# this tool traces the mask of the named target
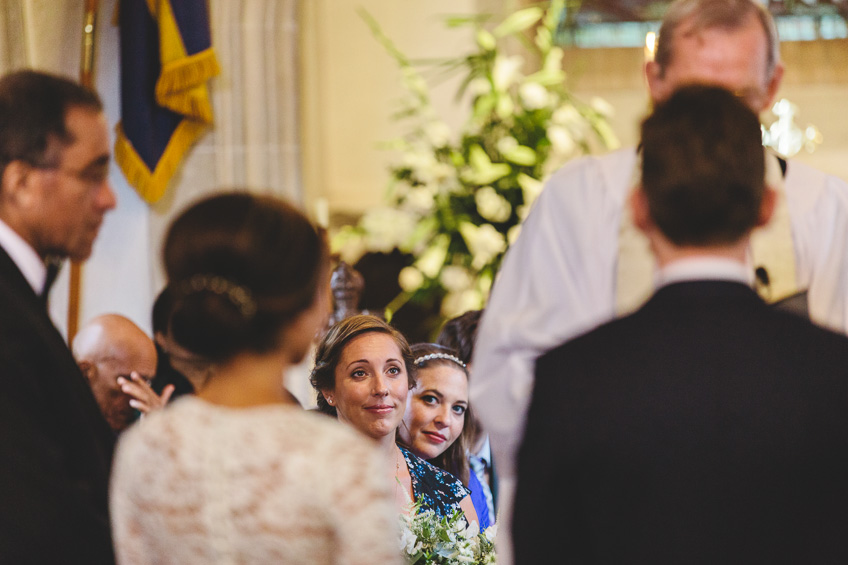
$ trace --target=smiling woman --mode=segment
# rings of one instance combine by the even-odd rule
[[[402,512],[409,513],[411,501],[421,501],[423,510],[433,510],[439,516],[447,516],[458,509],[464,511],[469,523],[478,521],[469,496],[469,492],[455,476],[426,462],[409,449],[397,445],[397,432],[406,412],[409,392],[415,384],[413,354],[404,336],[378,317],[357,315],[345,319],[330,329],[318,347],[311,382],[318,392],[318,408],[378,442],[386,456],[385,462],[387,478],[395,487],[395,499]]]
[[[437,344],[422,343],[412,347],[417,373],[415,386],[409,393],[406,412],[399,430],[399,439],[417,455],[460,478],[464,484],[468,485],[468,465],[466,455],[467,444],[465,431],[466,415],[469,407],[468,394],[468,375],[465,365],[452,350]]]

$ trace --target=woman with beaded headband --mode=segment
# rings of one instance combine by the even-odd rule
[[[473,434],[470,423],[470,408],[468,394],[468,372],[465,364],[452,349],[433,343],[420,343],[412,346],[416,376],[416,385],[409,391],[405,415],[398,431],[399,441],[419,457],[459,478],[471,491],[471,498],[482,530],[490,525],[486,503],[481,486],[475,475],[469,472],[467,454],[469,441]]]
[[[423,502],[423,509],[431,509],[439,516],[446,516],[461,508],[469,522],[477,522],[477,516],[467,490],[455,476],[426,462],[407,448],[397,444],[397,430],[405,414],[408,392],[415,385],[413,355],[404,336],[378,317],[367,315],[355,315],[343,320],[331,328],[318,346],[311,381],[317,392],[318,410],[335,417],[377,441],[385,455],[384,459],[392,474],[396,503],[402,511],[407,512],[413,500]]]
[[[242,192],[213,196],[190,207],[169,228],[164,247],[165,267],[174,302],[167,330],[179,344],[213,364],[208,378],[194,396],[184,396],[124,434],[117,450],[111,485],[111,507],[116,553],[120,563],[357,563],[399,563],[396,541],[388,534],[396,525],[391,491],[373,444],[345,427],[300,409],[283,387],[283,373],[304,358],[317,331],[324,327],[329,312],[328,255],[324,239],[299,211],[279,199]]]

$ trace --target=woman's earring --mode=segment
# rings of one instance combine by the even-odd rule
[[[334,399],[332,396],[328,396],[327,398],[326,396],[327,403],[332,406],[333,404],[334,406]]]

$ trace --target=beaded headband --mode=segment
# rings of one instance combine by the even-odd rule
[[[256,304],[249,290],[243,286],[227,279],[216,275],[196,275],[179,285],[184,295],[205,291],[209,291],[219,295],[224,296],[238,308],[243,316],[247,319],[251,318],[256,312]]]
[[[416,366],[433,359],[443,359],[451,361],[455,363],[465,369],[467,364],[455,356],[450,354],[437,352],[438,353],[431,353],[415,359],[413,363]]]

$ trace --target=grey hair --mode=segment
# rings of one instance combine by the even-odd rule
[[[675,35],[684,24],[690,24],[691,28],[690,33],[696,33],[707,29],[720,28],[728,30],[735,30],[741,28],[749,14],[755,15],[763,28],[767,42],[767,57],[766,78],[771,81],[780,60],[779,41],[776,25],[767,8],[756,0],[677,0],[670,5],[663,19],[657,40],[655,60],[660,69],[660,75],[663,76],[672,59]]]

